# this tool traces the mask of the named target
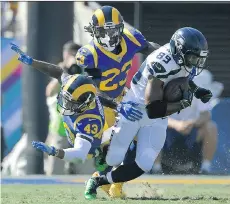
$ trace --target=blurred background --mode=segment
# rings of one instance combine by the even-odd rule
[[[88,25],[94,11],[101,6],[108,5],[116,7],[121,13],[124,18],[126,27],[134,27],[140,30],[147,39],[162,45],[168,43],[172,35],[178,28],[188,26],[198,29],[205,35],[208,41],[210,52],[208,60],[208,70],[204,70],[195,80],[197,84],[212,91],[214,96],[209,104],[203,105],[195,101],[191,109],[186,112],[171,117],[171,122],[178,125],[169,126],[165,147],[153,167],[151,174],[196,174],[200,173],[217,174],[230,174],[230,56],[230,3],[168,3],[146,2],[86,2],[1,2],[1,149],[2,171],[3,175],[9,175],[18,176],[32,174],[88,174],[94,172],[94,165],[92,160],[76,164],[64,162],[51,157],[47,158],[41,153],[34,150],[31,145],[31,140],[39,140],[61,148],[67,148],[68,146],[61,118],[56,111],[56,95],[60,87],[56,82],[35,70],[19,63],[17,56],[10,48],[10,42],[16,43],[32,57],[68,68],[74,73],[71,60],[79,48],[89,42],[92,38],[89,33],[84,32],[84,26]],[[133,64],[127,82],[127,89],[133,75],[146,56],[136,55],[133,60]]]

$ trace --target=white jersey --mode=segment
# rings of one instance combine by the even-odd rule
[[[141,104],[145,104],[145,91],[148,81],[148,77],[151,75],[158,78],[159,79],[164,82],[164,86],[170,81],[173,79],[180,77],[185,77],[189,75],[189,74],[185,69],[181,69],[181,68],[174,60],[170,51],[169,43],[152,52],[146,59],[142,64],[139,70],[134,76],[131,83],[131,89],[135,97],[135,101]]]
[[[133,78],[131,84],[131,88],[124,97],[122,101],[132,101],[141,104],[138,107],[143,114],[142,119],[134,122],[127,120],[126,118],[119,114],[119,119],[114,126],[111,138],[110,147],[107,154],[106,159],[107,164],[111,166],[118,166],[122,162],[129,147],[135,136],[137,137],[137,145],[135,162],[143,171],[147,172],[151,170],[154,162],[162,148],[165,142],[168,119],[167,117],[163,118],[150,119],[145,109],[145,91],[148,81],[149,76],[153,76],[156,77],[164,82],[164,86],[171,80],[180,77],[185,77],[189,75],[186,70],[177,65],[172,56],[169,49],[169,44],[161,47],[148,56],[147,58]],[[107,174],[108,178],[109,174]]]

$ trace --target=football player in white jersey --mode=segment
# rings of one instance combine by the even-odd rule
[[[96,190],[99,186],[111,183],[124,182],[134,179],[151,170],[154,162],[165,142],[167,125],[168,121],[167,116],[177,112],[190,106],[192,100],[193,94],[204,102],[208,102],[212,95],[210,91],[205,89],[199,88],[195,83],[191,81],[189,91],[183,92],[183,99],[174,103],[169,103],[163,100],[163,89],[166,84],[173,79],[180,77],[192,77],[201,72],[205,65],[206,59],[208,55],[208,45],[205,37],[201,32],[193,28],[185,27],[176,31],[172,37],[169,43],[150,54],[132,79],[131,88],[123,100],[125,101],[129,100],[139,103],[143,116],[141,120],[133,122],[126,120],[122,115],[114,126],[111,143],[106,158],[107,165],[118,167],[105,175],[99,177],[95,177],[88,180],[86,188],[85,195],[91,195],[91,198],[96,198]],[[130,144],[137,134],[137,148],[135,161],[124,165],[120,165],[124,159],[125,155]]]

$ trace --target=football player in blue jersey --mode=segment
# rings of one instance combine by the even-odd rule
[[[124,89],[126,82],[128,73],[131,66],[133,57],[137,53],[149,54],[160,47],[158,44],[147,41],[143,35],[137,29],[128,29],[124,27],[124,21],[122,16],[118,10],[111,6],[104,6],[95,11],[89,25],[85,27],[86,31],[90,33],[93,38],[91,42],[79,49],[76,56],[77,64],[84,69],[85,72],[92,76],[100,91],[104,93],[104,95],[113,99],[117,102],[121,101],[124,95]],[[104,107],[105,115],[105,130],[112,126],[115,121],[116,112],[111,107]],[[118,184],[107,185],[102,187],[104,191],[109,192],[112,197],[121,197],[122,185]],[[96,171],[94,175],[98,174]]]
[[[88,158],[94,156],[97,148],[99,148],[101,144],[101,140],[103,132],[104,120],[104,113],[103,108],[96,94],[97,90],[93,83],[92,79],[86,76],[76,74],[67,76],[62,79],[62,87],[57,99],[58,107],[57,105],[58,110],[63,116],[63,121],[69,143],[71,144],[72,148],[64,149],[56,149],[55,147],[46,145],[45,143],[35,141],[32,143],[33,147],[45,152],[49,155],[55,156],[59,158],[64,160],[71,161],[76,159],[84,161],[88,156]]]
[[[121,101],[124,94],[124,89],[126,82],[128,72],[131,66],[134,55],[139,52],[145,54],[149,54],[160,47],[158,44],[147,41],[143,35],[137,30],[124,28],[124,20],[120,13],[116,8],[109,6],[104,6],[96,10],[92,17],[91,23],[87,26],[85,28],[87,32],[91,33],[93,40],[88,44],[79,49],[76,56],[77,64],[85,70],[97,83],[98,87],[104,94],[117,101]],[[107,127],[111,127],[115,121],[115,111],[109,108],[105,108],[106,123]]]
[[[35,68],[44,73],[59,80],[62,85],[62,87],[57,99],[58,101],[58,110],[63,115],[64,125],[68,136],[68,140],[73,147],[68,149],[56,149],[55,147],[46,145],[45,143],[34,141],[33,144],[34,147],[43,151],[50,155],[55,156],[59,158],[68,160],[77,159],[86,160],[87,155],[91,157],[96,155],[96,149],[100,147],[105,119],[104,118],[104,111],[99,98],[103,98],[96,95],[98,91],[91,77],[82,75],[70,75],[58,66],[34,59],[22,52],[18,46],[12,43],[10,48],[19,54],[19,60],[25,64],[30,65]],[[133,121],[140,120],[142,113],[135,108],[136,104],[130,102],[117,104],[113,101],[109,101],[112,106],[120,113],[129,120]]]

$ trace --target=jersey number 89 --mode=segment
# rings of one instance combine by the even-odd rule
[[[146,59],[143,64],[141,66],[139,70],[134,76],[132,80],[133,85],[134,84],[137,84],[140,79],[141,79],[142,75],[142,73],[146,65]],[[164,59],[162,61],[167,64],[170,62],[171,58],[171,57],[162,52],[161,52],[155,57],[158,59],[162,59],[164,56]]]

